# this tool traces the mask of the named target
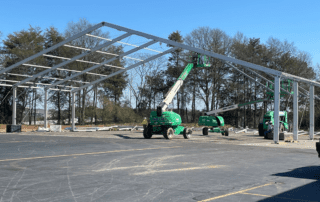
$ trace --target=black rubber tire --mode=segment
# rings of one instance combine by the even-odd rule
[[[227,127],[224,132],[225,137],[226,136],[229,136],[229,132]]]
[[[171,128],[167,128],[167,130],[166,128],[163,135],[165,139],[169,139],[169,140],[173,138],[174,132],[175,131]]]
[[[264,134],[263,123],[259,123],[258,127],[259,135],[260,136],[264,136]]]
[[[225,128],[221,129],[220,128],[220,132],[222,130],[221,135],[224,136],[225,136]]]
[[[190,128],[184,128],[183,133],[183,137],[186,139],[190,139],[192,135],[192,129]]]
[[[151,138],[153,134],[152,133],[153,128],[152,125],[148,125],[145,129],[144,128],[143,135],[145,139],[150,139]]]
[[[320,159],[320,142],[316,142],[316,151],[318,152],[318,156]]]
[[[203,135],[208,135],[208,129],[209,128],[205,127],[203,129]]]

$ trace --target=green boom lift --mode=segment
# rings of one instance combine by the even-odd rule
[[[208,135],[208,132],[215,132],[227,136],[229,135],[228,129],[223,127],[224,125],[224,121],[223,117],[219,116],[217,116],[218,114],[227,111],[234,110],[238,108],[243,106],[266,101],[270,101],[274,99],[274,94],[272,91],[268,91],[267,94],[267,98],[249,102],[247,103],[237,104],[221,108],[216,110],[210,111],[205,113],[205,116],[200,116],[199,118],[198,125],[200,126],[204,126],[203,129],[203,135]],[[283,130],[291,130],[288,128],[287,119],[287,112],[283,111],[284,112],[280,112],[280,116],[285,118],[281,118],[280,125],[284,128],[279,128]],[[291,85],[292,81],[290,80],[285,80],[281,81],[281,87],[292,94],[293,94],[293,91],[291,91]],[[267,125],[268,123],[263,122],[265,123],[260,123],[259,126],[259,134],[262,133],[267,130],[268,126]],[[282,90],[281,89],[280,94],[281,97],[285,96],[288,93]],[[267,114],[263,117],[269,117],[272,115],[273,118],[273,112],[267,112]],[[273,90],[274,88],[273,84],[267,84],[268,87]],[[212,129],[209,131],[209,127],[210,128]]]
[[[267,133],[271,132],[272,131],[268,131],[268,125],[271,124],[269,123],[274,124],[274,111],[269,111],[264,115],[263,120],[258,126],[259,136],[265,136],[263,137],[267,138]],[[280,122],[279,128],[280,126],[279,130],[280,132],[287,131],[292,131],[292,125],[290,124],[288,124],[288,120],[287,115],[289,114],[285,111],[279,111],[279,124]],[[282,88],[290,92],[290,94],[294,94],[293,93],[291,85],[294,82],[291,80],[282,80],[280,84]],[[271,91],[269,91],[266,93],[268,97],[272,100],[274,99],[274,93]],[[286,95],[288,93],[284,92],[286,91],[280,90],[280,97],[282,97]],[[274,88],[273,84],[267,84],[268,87],[273,90]]]
[[[163,135],[167,139],[172,139],[174,135],[178,135],[182,134],[185,139],[190,139],[192,132],[192,128],[185,128],[180,125],[182,121],[180,115],[174,112],[170,111],[166,111],[167,108],[180,88],[183,84],[183,82],[193,68],[210,67],[210,65],[206,63],[206,56],[202,56],[199,54],[193,54],[190,61],[181,74],[173,86],[169,90],[166,95],[164,100],[161,102],[156,111],[152,111],[150,115],[150,122],[143,132],[144,139],[149,139],[155,134],[159,135]]]

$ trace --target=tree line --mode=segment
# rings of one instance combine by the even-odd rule
[[[148,117],[151,110],[155,109],[179,76],[189,61],[193,52],[178,49],[167,56],[156,59],[125,73],[119,74],[96,85],[83,89],[76,94],[76,114],[79,124],[85,124],[89,123],[102,124],[120,122],[140,122],[143,117]],[[169,108],[180,114],[184,122],[195,123],[203,112],[212,110],[234,104],[245,103],[266,97],[266,89],[257,83],[267,83],[245,68],[236,64],[236,67],[255,79],[251,80],[236,71],[223,61],[213,58],[209,58],[210,68],[194,68],[190,73]],[[259,38],[248,38],[239,32],[234,36],[230,36],[220,29],[207,27],[199,27],[183,37],[179,31],[174,31],[169,35],[168,39],[194,47],[217,53],[313,80],[319,80],[319,64],[316,68],[312,68],[312,59],[309,53],[298,50],[294,44],[271,37],[263,44]],[[0,68],[5,68],[34,54],[52,46],[92,26],[86,19],[81,19],[77,22],[70,22],[63,34],[54,27],[50,27],[44,30],[38,27],[34,27],[9,34],[2,42],[0,49],[5,51],[0,54]],[[250,105],[221,114],[228,125],[256,127],[262,119],[262,115],[268,110],[272,110],[272,102],[265,102]],[[17,123],[23,122],[28,116],[29,123],[36,120],[36,109],[43,108],[43,91],[32,88],[18,88],[17,115]],[[50,112],[53,119],[58,120],[58,124],[70,124],[71,114],[71,96],[69,92],[51,90],[48,97],[50,103],[53,108]],[[21,65],[0,78],[8,80],[22,80],[26,78],[22,75],[34,75],[45,69],[31,65],[40,65],[46,67],[51,67],[66,60],[62,58],[42,56],[28,62],[29,66]],[[62,46],[46,55],[71,58],[82,53],[84,49],[77,49],[73,47],[80,47],[90,49],[104,43],[102,39],[83,36],[73,41],[67,46]],[[93,66],[89,63],[79,62],[72,62],[62,68],[52,71],[48,74],[27,84],[40,87],[39,83],[50,84]],[[0,123],[10,124],[12,111],[12,88],[0,86]],[[68,86],[78,87],[101,77],[93,74],[83,74],[72,81],[63,83]],[[308,99],[301,96],[299,106],[302,127],[308,127]],[[86,61],[100,63],[115,56],[106,54],[91,53],[82,59]],[[281,110],[292,111],[293,96],[287,95],[281,98]],[[119,55],[125,51],[123,46],[111,45],[101,51]],[[102,66],[91,72],[106,75],[115,72],[117,68],[106,66]],[[119,59],[109,64],[119,67],[124,67],[132,63],[128,60]],[[105,38],[109,38],[109,33],[105,33],[100,30],[95,30],[91,34]],[[316,106],[315,119],[316,128],[320,120],[320,109]],[[137,54],[133,56],[142,59],[149,57],[149,54]],[[257,72],[272,81],[274,77],[261,72]],[[0,80],[4,84],[14,84],[7,81]],[[300,83],[301,87],[309,89],[305,84]],[[315,93],[319,95],[319,90],[315,88]],[[63,89],[60,85],[56,89]],[[316,105],[320,102],[316,100]]]

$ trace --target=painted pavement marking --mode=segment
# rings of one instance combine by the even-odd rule
[[[272,182],[273,183],[269,183],[262,185],[247,189],[231,193],[223,195],[218,196],[211,198],[199,201],[197,202],[205,202],[214,200],[222,198],[233,195],[238,194],[242,194],[248,191],[263,187],[275,184]]]
[[[100,152],[84,153],[74,154],[58,155],[54,156],[50,156],[32,157],[25,158],[13,159],[4,159],[0,160],[0,162],[12,161],[27,160],[41,159],[50,158],[68,157],[73,156],[80,156],[89,155],[104,154],[111,153],[124,152],[137,151],[148,150],[161,149],[176,148],[183,147],[181,146],[175,146],[173,147],[166,147],[148,148],[138,149],[120,150],[108,151]]]
[[[243,194],[251,195],[258,196],[269,197],[273,197],[272,196],[268,195],[257,194],[249,193],[240,193]]]
[[[132,175],[145,175],[157,173],[174,172],[183,171],[187,171],[203,169],[208,169],[224,167],[224,165],[212,165],[208,166],[197,167],[183,168],[176,169],[160,170],[155,170],[143,172],[135,173]]]

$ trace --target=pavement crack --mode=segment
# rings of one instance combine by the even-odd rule
[[[67,160],[67,176],[69,188],[75,202],[77,202],[77,201],[74,194],[71,186],[71,182],[69,176],[69,165],[68,164],[70,160],[71,162],[71,158],[68,162]]]
[[[8,184],[7,185],[0,199],[0,202],[4,201],[3,200],[3,198],[8,188],[15,177],[20,171],[18,171],[12,178]]]

